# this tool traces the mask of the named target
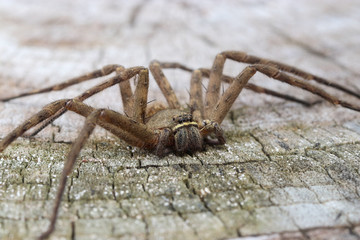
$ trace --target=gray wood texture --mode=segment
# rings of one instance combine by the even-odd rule
[[[69,178],[67,190],[62,203],[56,231],[52,239],[360,239],[360,190],[359,186],[360,136],[359,113],[323,102],[310,108],[244,90],[223,124],[228,141],[226,146],[211,148],[192,157],[170,155],[162,159],[138,149],[129,149],[125,144],[98,128],[82,153],[74,172]],[[0,2],[0,95],[4,97],[32,89],[51,85],[111,63],[121,64],[127,67],[140,65],[147,66],[151,60],[177,61],[192,67],[210,67],[216,54],[224,50],[238,50],[287,63],[360,91],[360,26],[360,2],[356,0],[298,1],[279,0],[205,1],[95,1],[65,0],[61,1],[21,0]],[[83,118],[68,112],[32,140],[19,139],[0,155],[0,239],[31,239],[45,229],[57,187],[57,183],[70,142],[75,138],[83,123]],[[0,137],[4,137],[11,130],[46,104],[54,100],[73,97],[102,80],[94,80],[62,91],[22,98],[0,104]],[[122,111],[119,89],[114,87],[86,101],[89,105]],[[252,82],[311,101],[319,100],[316,96],[256,74]],[[189,74],[171,70],[166,72],[183,104],[188,101]],[[164,101],[155,82],[151,79],[149,100]],[[228,61],[225,70],[229,74],[236,75],[245,66]],[[355,103],[359,101],[332,90],[327,90]]]

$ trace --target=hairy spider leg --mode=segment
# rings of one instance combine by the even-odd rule
[[[108,109],[104,109],[101,115],[98,120],[98,125],[104,128],[133,146],[148,149],[152,149],[156,145],[157,141],[157,135],[144,124],[139,122],[136,122],[130,118],[117,112]],[[66,108],[71,111],[75,112],[85,117],[89,116],[96,109],[88,105],[75,100],[71,100],[66,103]],[[112,128],[108,127],[112,125]],[[113,130],[116,129],[116,131]]]
[[[340,99],[330,94],[329,94],[320,88],[317,87],[305,81],[292,76],[280,71],[278,68],[272,66],[260,64],[256,64],[252,65],[256,68],[256,70],[266,75],[271,78],[278,80],[303,89],[321,97],[327,101],[335,105],[339,105],[356,111],[360,111],[360,106],[356,105]]]
[[[217,103],[213,105],[212,111],[209,115],[209,119],[219,124],[221,124],[226,115],[239,95],[242,90],[248,82],[252,76],[256,73],[256,69],[252,66],[248,66],[238,75],[226,90],[222,96],[220,98]]]
[[[143,67],[134,67],[126,69],[120,66],[115,70],[117,71],[117,75],[99,84],[94,86],[78,96],[73,99],[75,99],[79,101],[83,101],[99,92],[103,91],[103,90],[112,86],[118,83],[120,84],[123,82],[129,82],[125,80],[128,80],[137,74],[143,69],[146,69]],[[49,118],[44,121],[31,133],[27,136],[33,137],[34,136],[55,120],[61,116],[67,111],[66,108],[62,108],[50,118]],[[114,66],[116,65],[111,65]]]
[[[154,132],[150,130],[143,124],[134,122],[129,118],[111,110],[105,109],[95,109],[81,102],[77,102],[73,100],[66,101],[67,109],[75,112],[86,117],[86,120],[83,128],[73,144],[65,162],[64,168],[60,179],[60,183],[50,219],[50,224],[48,228],[40,237],[40,239],[45,239],[54,231],[58,213],[58,211],[65,188],[67,177],[71,172],[78,156],[86,141],[89,137],[96,125],[103,127],[134,146],[150,149],[154,148],[159,141],[159,137]]]
[[[194,70],[192,73],[190,84],[190,108],[192,112],[193,118],[197,123],[201,123],[203,121],[204,117],[203,95],[202,92],[202,74],[200,70]]]
[[[318,103],[318,101],[312,102],[308,102],[304,100],[296,98],[296,97],[289,95],[281,93],[250,83],[246,84],[245,87],[243,87],[254,92],[259,93],[270,95],[275,97],[302,104],[306,106],[311,106],[317,103]],[[160,64],[161,68],[166,69],[172,68],[175,69],[179,69],[190,72],[194,71],[194,70],[180,63],[172,62],[161,62]],[[223,74],[221,77],[221,82],[230,83],[234,82],[234,77],[231,77]],[[203,77],[209,78],[210,74],[210,69],[202,68],[198,68],[201,72]]]
[[[176,109],[181,107],[179,102],[168,80],[162,71],[160,63],[157,61],[152,61],[150,64],[149,68],[152,74],[160,89],[165,97],[168,104],[170,108]]]
[[[277,92],[273,90],[256,85],[248,82],[244,87],[244,88],[260,94],[266,94],[275,97],[298,103],[307,106],[311,106],[319,102],[319,101],[312,102],[308,102],[304,100],[296,98],[296,97],[289,95]],[[221,77],[221,82],[231,83],[233,82],[235,78],[223,74]],[[201,73],[202,71],[203,76],[209,78],[210,74],[210,69],[201,68]]]
[[[144,69],[140,71],[139,76],[138,82],[134,93],[134,104],[132,118],[134,121],[145,124],[145,118],[147,105],[147,101],[149,82],[149,74],[148,69]]]
[[[354,91],[339,84],[320,77],[304,71],[295,67],[279,62],[246,54],[245,52],[237,51],[225,51],[217,55],[221,55],[227,59],[230,59],[235,61],[240,62],[251,64],[258,64],[267,65],[275,67],[280,70],[293,74],[300,77],[305,80],[313,80],[319,83],[336,89],[347,93],[351,95],[360,99],[360,93]]]
[[[47,105],[40,111],[36,114],[28,119],[16,128],[5,137],[0,143],[0,152],[2,152],[8,145],[26,132],[26,131],[34,126],[50,117],[57,112],[63,107],[64,103],[64,101],[56,101]]]
[[[0,101],[4,101],[3,102],[18,98],[37,94],[42,93],[53,91],[58,91],[79,83],[84,82],[90,80],[108,75],[115,71],[119,68],[123,69],[124,68],[120,65],[113,64],[111,65],[107,65],[101,68],[77,77],[73,78],[70,79],[64,82],[51,86],[44,88],[32,90],[32,91],[19,94],[11,97],[5,98],[0,99]]]
[[[233,82],[221,97],[213,108],[212,113],[210,119],[220,124],[221,124],[225,116],[229,110],[233,103],[240,93],[242,89],[247,83],[250,79],[257,71],[262,73],[269,77],[289,84],[303,89],[310,92],[323,98],[329,102],[335,105],[339,105],[356,111],[360,111],[360,107],[339,99],[327,93],[323,90],[305,81],[292,76],[280,71],[278,68],[272,66],[260,64],[255,64],[245,68],[245,69]]]
[[[122,100],[123,106],[123,110],[126,115],[130,116],[134,105],[134,98],[130,83],[130,81],[123,81],[119,83],[120,93]],[[122,74],[120,73],[124,70],[119,68],[116,70],[116,74]]]
[[[72,171],[77,158],[86,141],[89,137],[93,131],[96,125],[97,120],[102,112],[102,109],[98,109],[94,111],[87,117],[83,127],[77,138],[73,144],[70,151],[67,156],[62,173],[59,180],[59,184],[55,199],[55,202],[51,214],[50,219],[50,223],[46,231],[42,233],[39,237],[40,240],[48,238],[55,229],[55,226],[62,197],[64,193],[68,175],[70,175]]]
[[[116,135],[122,139],[135,146],[146,148],[153,148],[159,140],[153,132],[147,129],[145,125],[141,124],[140,121],[144,122],[147,99],[148,83],[148,69],[144,69],[139,72],[140,77],[135,90],[135,107],[133,114],[133,119],[138,121],[137,123],[118,113],[107,109],[94,109],[81,102],[76,102],[72,100],[66,103],[68,109],[87,117],[83,128],[74,143],[67,157],[62,174],[60,178],[60,183],[53,208],[52,214],[50,218],[50,224],[48,228],[38,239],[46,239],[54,230],[59,208],[66,184],[67,177],[71,172],[78,156],[86,141],[88,139],[96,125],[98,124]],[[114,128],[109,128],[109,123],[112,126],[119,126]],[[124,134],[125,129],[131,134]]]
[[[303,79],[297,78],[288,74],[275,66],[266,62],[268,64],[254,64],[250,66],[254,67],[257,71],[261,72],[269,77],[289,84],[290,85],[301,88],[307,91],[319,96],[333,104],[343,106],[343,107],[359,111],[360,107],[345,101],[338,99],[338,98],[327,93],[323,90],[313,85],[307,81]],[[210,72],[210,78],[207,91],[205,102],[205,114],[207,117],[210,116],[213,111],[216,104],[215,101],[217,102],[220,97],[220,84],[221,80],[222,72],[225,62],[227,55],[225,54],[218,54],[215,59],[212,70]],[[292,74],[300,76],[300,74],[296,74],[296,72],[291,72]],[[303,72],[299,70],[301,74],[305,74]],[[244,61],[242,58],[238,61]],[[312,77],[311,74],[308,78]],[[233,57],[232,60],[236,60]]]
[[[86,117],[95,109],[81,102],[81,100],[85,99],[90,96],[122,81],[125,81],[142,71],[142,75],[147,75],[146,68],[136,67],[134,68],[130,68],[123,72],[123,74],[110,78],[105,82],[90,89],[75,99],[65,99],[56,101],[47,105],[40,111],[36,114],[28,119],[5,137],[0,143],[0,152],[4,150],[9,144],[19,137],[23,135],[26,131],[56,114],[60,109],[70,110]],[[118,113],[108,110],[106,110],[107,115],[104,115],[104,118],[109,115],[109,116],[113,116],[107,119],[102,119],[102,127],[128,142],[130,144],[136,146],[143,147],[143,141],[139,141],[139,139],[150,142],[155,140],[152,131],[148,130],[146,126]],[[134,135],[140,135],[137,139]],[[139,132],[135,130],[139,128]],[[148,135],[146,137],[141,135]],[[146,77],[142,78],[146,80]],[[124,139],[126,137],[129,139]]]
[[[149,74],[148,69],[144,68],[138,74],[139,78],[136,86],[135,93],[132,92],[131,86],[129,81],[124,81],[119,83],[121,96],[122,97],[123,107],[125,114],[134,120],[138,122],[145,123],[145,118],[147,105],[147,101],[149,82]],[[117,72],[117,74],[122,74],[122,72]]]
[[[126,75],[140,67],[136,67],[127,69],[120,65],[113,64],[111,65],[107,65],[101,68],[74,78],[68,80],[64,82],[48,87],[40,89],[36,89],[30,92],[26,92],[9,98],[0,99],[0,101],[7,101],[18,98],[53,91],[57,91],[62,90],[68,87],[90,80],[108,75],[115,71],[117,75]],[[134,97],[130,98],[133,95],[131,90],[129,81],[121,81],[119,84],[121,96],[123,101],[124,111],[126,113],[130,112],[133,108],[133,103]],[[66,112],[66,108],[62,108],[55,114],[50,118],[42,122],[42,124],[38,127],[31,133],[25,136],[33,137],[47,126]],[[83,101],[88,98],[97,93],[98,91],[89,90],[89,91],[82,94],[77,97],[79,100]],[[93,89],[98,87],[98,85],[92,88]]]
[[[212,113],[216,103],[217,103],[220,97],[221,76],[222,76],[224,66],[226,58],[222,55],[218,54],[215,58],[213,65],[210,71],[209,81],[205,97],[205,118],[210,118],[211,114]]]

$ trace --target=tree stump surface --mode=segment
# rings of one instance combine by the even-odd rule
[[[141,149],[131,148],[98,127],[82,152],[73,172],[69,177],[55,232],[50,239],[360,239],[360,140],[359,113],[323,102],[308,107],[244,90],[222,125],[227,139],[225,146],[209,147],[193,156],[176,156],[172,154],[161,159]],[[152,59],[181,62],[193,68],[210,67],[217,53],[226,50],[241,50],[253,55],[274,59],[297,67],[339,83],[360,92],[359,71],[360,2],[355,0],[337,1],[288,1],[284,0],[264,1],[145,1],[58,1],[0,1],[0,95],[5,97],[57,83],[112,63],[130,66],[147,66]],[[0,239],[32,239],[46,229],[66,154],[84,122],[83,118],[73,113],[67,113],[32,139],[18,139],[0,155]],[[73,86],[65,90],[21,98],[0,104],[0,138],[4,136],[43,106],[57,99],[74,97],[107,78],[102,78]],[[303,91],[257,74],[251,82],[313,102],[320,98]],[[103,107],[123,112],[119,89],[115,86],[84,102],[95,107]],[[168,69],[166,73],[183,105],[187,103],[190,74]],[[165,101],[156,84],[151,78],[149,100]],[[225,68],[226,74],[235,75],[246,66],[228,61]],[[349,101],[359,104],[358,100],[323,86],[329,92]]]

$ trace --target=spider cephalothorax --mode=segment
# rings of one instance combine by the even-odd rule
[[[4,150],[10,143],[34,126],[41,125],[32,133],[34,135],[67,111],[72,111],[86,117],[85,125],[72,146],[67,158],[61,178],[50,223],[48,230],[41,235],[41,239],[48,237],[54,229],[61,198],[65,188],[67,176],[71,173],[77,156],[96,125],[100,126],[131,145],[149,150],[159,156],[163,156],[170,152],[181,153],[192,153],[203,150],[205,144],[215,145],[226,143],[220,125],[243,88],[246,88],[259,93],[264,93],[306,105],[311,105],[305,101],[252,84],[248,82],[257,71],[269,77],[303,89],[319,96],[330,102],[360,112],[359,106],[340,100],[308,82],[310,80],[332,87],[354,96],[360,99],[360,94],[338,84],[308,73],[297,68],[278,62],[249,55],[243,52],[235,51],[226,51],[217,55],[211,69],[202,68],[194,70],[177,63],[161,63],[153,61],[149,68],[153,76],[166,99],[168,107],[147,111],[147,97],[149,81],[148,69],[144,67],[125,68],[119,65],[108,65],[103,68],[54,86],[29,92],[12,97],[0,99],[4,102],[19,97],[62,89],[75,84],[115,72],[115,76],[72,99],[64,99],[51,103],[11,132],[0,143],[0,152]],[[163,72],[162,68],[177,68],[192,72],[190,88],[190,104],[191,114],[181,109],[180,104],[175,94]],[[83,103],[84,100],[105,89],[119,83],[125,115],[106,109],[96,109]],[[249,64],[240,74],[233,78],[222,74],[226,59]],[[204,100],[202,92],[202,77],[208,77],[209,81]],[[134,94],[128,80],[139,75]],[[231,84],[221,96],[220,88],[222,81]],[[151,111],[151,117],[146,115]]]
[[[175,109],[166,109],[158,112],[150,118],[147,122],[147,124],[149,127],[159,131],[159,140],[155,149],[155,154],[161,157],[168,153],[173,152],[180,154],[186,153],[191,154],[195,152],[203,149],[203,137],[199,128],[199,123],[193,120],[192,114],[181,110]]]
[[[176,152],[181,153],[187,152],[188,153],[192,153],[196,151],[202,150],[203,146],[203,138],[200,132],[198,123],[194,122],[190,113],[184,113],[174,117],[173,116],[173,121],[177,123],[173,128],[172,126],[172,131],[174,135],[175,148]]]

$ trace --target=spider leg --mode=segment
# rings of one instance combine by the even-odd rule
[[[43,121],[41,123],[37,128],[30,133],[25,133],[23,136],[26,138],[31,138],[38,134],[41,131],[50,124],[65,113],[67,111],[66,108],[60,108],[57,112],[50,117]]]
[[[209,80],[208,86],[205,98],[205,114],[206,118],[210,118],[210,117],[215,105],[218,101],[220,97],[220,92],[221,78],[226,58],[222,55],[218,54],[215,58],[213,65],[210,71]]]
[[[91,88],[85,92],[74,98],[75,99],[81,101],[83,101],[92,96],[118,83],[127,82],[129,82],[127,80],[131,78],[137,74],[143,69],[146,69],[142,67],[136,67],[125,69],[121,68],[120,66],[117,70],[117,75],[111,78],[106,80],[102,83],[95,86]],[[55,120],[61,116],[67,111],[66,108],[61,108],[63,109],[59,109],[57,113],[53,114],[52,117],[47,119],[43,122],[42,122],[40,126],[35,129],[29,136],[32,137],[34,136]],[[131,109],[132,107],[128,102],[126,103],[125,104],[123,100],[124,105],[124,109]]]
[[[110,87],[116,84],[121,82],[126,81],[133,77],[137,74],[142,70],[146,68],[143,67],[130,67],[132,68],[128,68],[121,71],[115,76],[93,87],[81,94],[74,99],[76,99],[80,101],[83,101],[88,98],[104,90],[105,89]]]
[[[96,125],[96,122],[103,110],[101,109],[97,109],[90,114],[86,119],[85,123],[82,129],[77,138],[73,144],[70,151],[67,156],[61,176],[59,185],[50,219],[50,224],[48,227],[48,229],[39,236],[39,239],[47,239],[55,229],[55,225],[57,218],[58,214],[58,210],[60,206],[61,200],[64,193],[68,175],[72,172],[75,163],[78,156],[86,141],[89,137],[93,131]]]
[[[339,90],[347,93],[360,99],[360,93],[356,92],[337,83],[331,82],[325,79],[320,77],[304,71],[295,67],[279,62],[268,59],[256,57],[257,56],[248,55],[244,52],[236,51],[225,51],[219,54],[226,58],[239,62],[251,64],[260,64],[273,66],[282,71],[288,72],[295,75],[300,77],[306,80],[313,80],[319,83]]]
[[[223,68],[225,61],[225,57],[220,54],[218,54],[214,62],[212,69],[211,69],[209,78],[210,78],[206,96],[205,98],[205,102],[204,117],[208,118],[212,109],[212,107],[218,100],[220,93],[220,87]],[[155,65],[156,63],[156,69],[161,69],[161,67],[166,68],[178,68],[187,71],[193,71],[193,69],[189,68],[184,65],[177,63],[164,63],[154,62]],[[154,78],[155,76],[153,72]]]
[[[137,147],[148,149],[153,149],[158,141],[158,135],[154,131],[150,129],[144,124],[133,120],[121,114],[111,110],[105,109],[99,119],[99,123],[98,124],[116,135],[130,144]],[[72,101],[71,106],[69,106],[69,110],[73,111],[79,114],[84,116],[88,116],[89,112],[91,112],[95,109],[81,102]],[[126,135],[119,135],[115,132],[110,129],[107,129],[105,125],[101,124],[104,123],[110,124],[118,129],[122,129],[121,133]],[[133,139],[137,139],[137,141],[129,142]]]
[[[264,59],[249,55],[245,53],[236,51],[226,51],[228,52],[223,52],[217,55],[214,61],[213,66],[209,74],[209,82],[205,100],[205,113],[206,117],[211,116],[220,97],[220,84],[223,77],[222,73],[225,62],[227,58],[240,62],[249,63],[259,71],[270,77],[287,83],[294,86],[302,88],[317,95],[334,104],[343,106],[344,107],[359,111],[359,107],[344,101],[340,100],[333,96],[305,81],[306,80],[314,80],[322,84],[328,85],[357,97],[360,98],[360,95],[335,83],[332,83],[327,80],[308,73],[294,67],[267,59]],[[302,80],[285,73],[285,71],[303,78]],[[221,116],[222,113],[217,113]]]
[[[253,67],[255,67],[257,71],[261,72],[269,77],[289,84],[303,89],[321,97],[327,101],[335,105],[339,105],[356,111],[360,111],[360,106],[352,104],[346,101],[341,100],[338,98],[311,84],[307,82],[280,71],[278,68],[268,65],[258,64],[254,64]]]
[[[157,61],[152,61],[150,64],[149,68],[153,76],[162,92],[165,97],[170,108],[180,108],[180,104],[174,92],[162,70],[161,67],[160,63]]]
[[[31,117],[22,124],[16,128],[5,137],[0,143],[0,152],[2,152],[9,144],[15,140],[29,129],[50,117],[57,112],[62,108],[64,104],[63,100],[59,100],[54,102],[47,105],[40,111],[38,113]]]
[[[303,89],[321,97],[331,103],[335,105],[339,105],[356,111],[360,111],[360,106],[355,105],[339,99],[334,96],[327,93],[323,90],[303,80],[299,79],[281,71],[275,67],[267,65],[259,64],[255,64],[245,68],[243,72],[236,77],[235,80],[224,93],[219,100],[213,109],[210,119],[220,124],[229,110],[233,103],[240,93],[242,89],[250,78],[258,71],[268,76],[269,77]]]
[[[209,115],[209,119],[219,124],[221,124],[223,120],[233,104],[240,93],[252,76],[256,73],[256,69],[252,66],[248,66],[237,76],[218,101],[214,106],[212,111]]]
[[[157,143],[157,136],[143,124],[138,123],[119,113],[109,110],[105,110],[98,122],[99,125],[128,143],[134,146],[146,148],[151,148]],[[60,109],[64,108],[77,113],[85,117],[89,116],[91,112],[95,111],[96,109],[76,100],[68,99],[62,99],[49,104],[36,114],[28,119],[7,135],[0,143],[0,152],[2,152],[8,145],[19,137],[23,135],[26,131],[40,123],[48,118],[50,118]]]
[[[204,117],[204,108],[203,104],[202,87],[201,83],[202,79],[202,75],[200,70],[194,70],[191,77],[190,90],[190,106],[194,120],[199,123],[201,123]]]
[[[66,185],[67,177],[71,172],[78,156],[86,141],[87,140],[97,124],[114,133],[120,133],[125,135],[118,136],[127,141],[129,136],[133,139],[138,138],[136,146],[153,148],[157,142],[157,136],[151,131],[147,129],[145,125],[135,123],[128,118],[120,114],[110,110],[104,109],[95,109],[81,102],[77,102],[74,100],[62,100],[62,103],[66,105],[67,109],[68,109],[87,117],[83,128],[74,142],[65,162],[64,168],[60,180],[60,184],[57,192],[53,209],[50,219],[50,224],[47,230],[38,239],[45,239],[54,231],[58,213],[58,211],[64,191]],[[111,124],[113,126],[122,126],[121,128],[126,129],[126,131],[120,131],[120,127],[114,128],[118,132],[115,132],[107,127]],[[150,140],[147,145],[141,142],[143,141],[147,141]],[[132,135],[139,136],[137,137],[131,137]]]
[[[245,88],[254,92],[259,93],[270,95],[275,97],[302,104],[306,106],[310,106],[318,102],[319,101],[312,102],[308,102],[304,100],[285,94],[281,93],[250,83],[248,83],[245,87]],[[166,69],[172,68],[175,69],[179,69],[190,72],[193,72],[194,70],[182,64],[174,62],[161,62],[160,64],[161,68]],[[230,83],[234,82],[234,78],[223,74],[221,77],[221,82]],[[202,68],[198,68],[201,72],[203,77],[205,77],[209,78],[211,69]]]
[[[317,103],[319,101],[312,102],[308,102],[304,100],[296,98],[296,97],[289,95],[277,92],[270,89],[259,86],[251,83],[247,83],[244,88],[245,88],[254,92],[264,94],[270,95],[275,97],[302,104],[306,106],[311,106]],[[221,82],[231,83],[233,82],[235,78],[226,75],[222,75],[221,80]],[[210,76],[210,69],[201,68],[201,73],[202,71],[203,76],[208,77]]]
[[[191,77],[190,92],[190,107],[192,112],[193,118],[198,124],[200,128],[200,134],[206,143],[210,145],[220,145],[225,144],[225,140],[222,129],[221,129],[219,124],[214,121],[204,120],[204,109],[202,91],[202,74],[200,70],[194,70]],[[216,139],[213,139],[206,137],[212,133],[214,133]],[[190,139],[194,139],[191,136]]]
[[[130,144],[134,146],[148,148],[152,148],[154,143],[157,142],[157,138],[152,131],[147,128],[142,122],[137,122],[116,112],[109,110],[104,110],[105,113],[101,119],[99,125]],[[23,135],[26,131],[48,119],[53,119],[59,111],[65,112],[70,110],[86,117],[95,109],[81,102],[82,98],[69,99],[71,100],[65,99],[56,101],[47,105],[40,111],[15,129],[4,138],[0,143],[0,152],[4,150],[9,144],[19,137]],[[124,72],[124,75],[118,75],[103,83],[100,87],[105,88],[114,85],[119,82],[127,80],[129,76],[133,76],[141,70],[143,78],[147,81],[147,75],[148,73],[146,69],[138,67],[139,68],[130,68],[128,72]],[[98,92],[102,89],[93,88],[87,91],[88,95],[89,96],[96,93],[93,92]],[[143,116],[145,111],[146,106],[144,103],[137,112],[140,112],[140,116]],[[140,100],[146,102],[146,100],[140,98]]]
[[[134,95],[134,104],[132,117],[134,121],[141,123],[145,123],[145,119],[147,104],[147,99],[149,83],[149,74],[147,69],[144,69],[139,72],[139,79],[137,84],[136,87]]]
[[[166,128],[162,130],[159,135],[159,142],[156,147],[154,153],[156,155],[160,157],[162,157],[171,152],[172,150],[166,146],[170,145],[169,144],[169,139],[171,135],[171,133],[169,129]]]
[[[252,66],[248,66],[237,76],[231,84],[226,90],[219,100],[211,114],[209,120],[204,120],[200,130],[200,134],[204,137],[205,142],[210,145],[222,145],[226,143],[225,138],[223,134],[223,131],[220,126],[221,123],[234,102],[242,90],[246,85],[252,76],[256,73],[256,69]],[[211,134],[215,134],[215,139],[211,138],[207,138]]]
[[[164,69],[180,69],[188,72],[192,72],[195,70],[193,69],[188,67],[180,63],[174,62],[157,62],[159,63],[161,68]]]
[[[113,64],[114,65],[109,65],[105,66],[102,68],[88,73],[68,80],[62,83],[58,84],[48,87],[40,89],[36,89],[29,92],[22,93],[18,95],[6,98],[4,98],[0,99],[0,101],[4,101],[3,102],[12,100],[18,98],[37,94],[42,93],[53,91],[58,91],[73,85],[86,81],[111,74],[113,72],[118,68],[123,68],[122,66]]]
[[[130,115],[133,108],[134,101],[133,94],[130,84],[130,81],[123,81],[119,83],[120,91],[121,96],[123,104],[123,110],[126,115]],[[120,74],[123,69],[117,69],[115,73]]]
[[[262,87],[256,85],[251,83],[249,83],[243,88],[245,88],[257,93],[266,94],[276,97],[284,99],[288,101],[290,101],[298,103],[308,107],[313,105],[319,102],[320,101],[308,102],[304,100],[300,99],[299,99],[290,95],[284,94]]]

